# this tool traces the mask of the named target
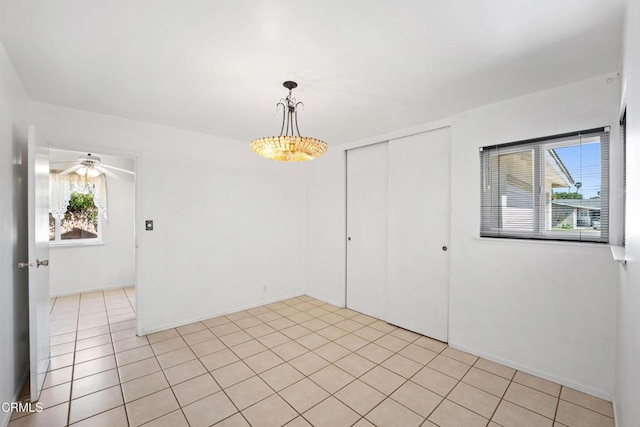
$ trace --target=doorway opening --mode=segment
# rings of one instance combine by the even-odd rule
[[[49,151],[50,175],[49,211],[50,280],[51,314],[51,336],[53,341],[57,333],[63,333],[72,326],[63,313],[74,307],[81,308],[80,301],[94,298],[102,304],[86,304],[87,313],[79,313],[75,327],[79,330],[109,326],[122,322],[129,322],[136,326],[136,202],[136,158],[125,155],[52,148]]]

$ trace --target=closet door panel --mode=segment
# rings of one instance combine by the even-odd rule
[[[388,159],[387,150],[387,142],[358,148],[347,151],[347,267],[346,304],[348,308],[379,318],[385,319],[387,263],[387,190],[388,180],[387,163]]]
[[[388,265],[386,320],[390,323],[447,342],[448,318],[449,266],[448,246],[450,230],[450,131],[446,128],[390,141],[388,151]]]

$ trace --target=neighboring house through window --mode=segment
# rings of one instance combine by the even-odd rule
[[[602,128],[519,142],[481,148],[480,156],[482,169],[481,220],[481,237],[491,237],[608,242],[608,184],[609,134],[608,129]]]

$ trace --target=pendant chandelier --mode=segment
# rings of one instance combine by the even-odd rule
[[[298,128],[297,115],[297,110],[299,106],[304,104],[292,97],[292,90],[297,87],[297,83],[292,81],[286,81],[282,85],[289,90],[288,96],[277,104],[277,108],[282,107],[283,115],[282,128],[278,137],[267,137],[255,139],[251,144],[251,148],[256,154],[269,159],[281,161],[296,162],[311,160],[319,157],[327,151],[327,144],[320,140],[314,138],[301,136]]]

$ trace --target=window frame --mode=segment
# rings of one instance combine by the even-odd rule
[[[501,144],[479,147],[481,173],[480,182],[480,238],[518,239],[544,241],[559,241],[585,243],[601,243],[608,244],[610,239],[609,230],[609,184],[611,171],[609,162],[610,136],[609,126]],[[601,184],[600,191],[601,203],[599,236],[592,238],[588,235],[574,231],[548,230],[546,222],[547,197],[551,197],[546,190],[546,169],[545,151],[552,149],[573,146],[583,138],[589,138],[595,136],[599,137],[600,151],[600,176]],[[503,229],[500,220],[501,215],[492,214],[494,209],[501,209],[500,205],[491,204],[493,197],[491,186],[493,178],[492,173],[493,159],[502,155],[528,151],[532,150],[532,173],[533,225],[532,229]]]
[[[622,166],[622,184],[621,207],[621,230],[620,245],[625,248],[626,244],[626,225],[627,217],[626,213],[627,199],[627,194],[626,190],[627,186],[627,166],[626,162],[627,158],[627,106],[625,105],[622,111],[619,124],[620,126],[620,136],[622,144],[621,154],[622,156],[621,160]]]
[[[61,221],[54,217],[54,240],[49,240],[49,246],[52,247],[78,246],[91,245],[100,245],[104,244],[103,237],[103,229],[104,221],[102,216],[98,210],[97,216],[98,224],[97,237],[93,238],[75,239],[61,239]]]

